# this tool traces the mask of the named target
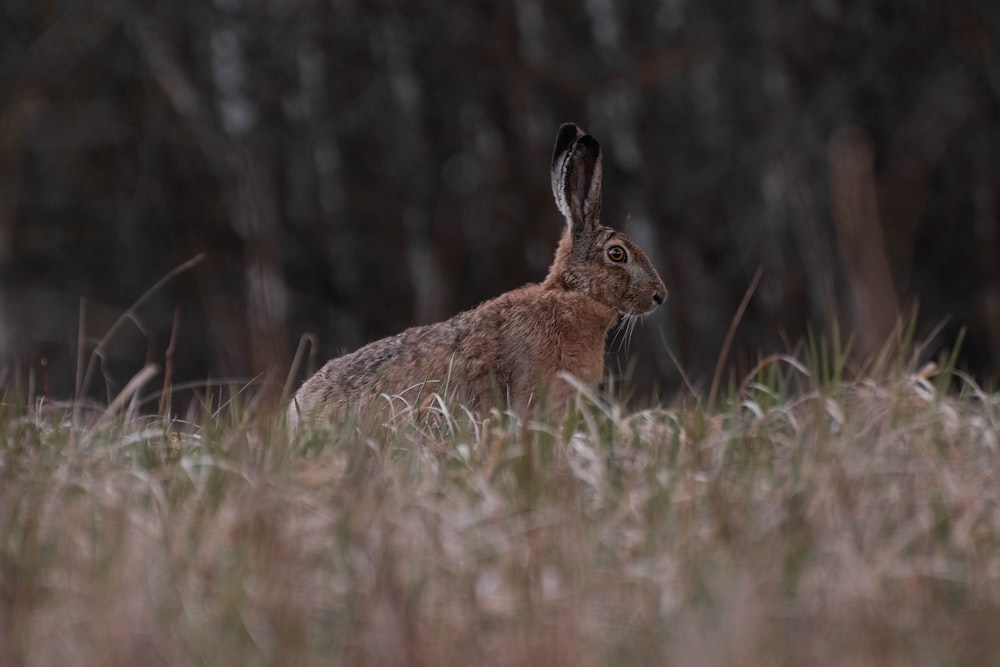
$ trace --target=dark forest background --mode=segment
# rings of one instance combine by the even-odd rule
[[[918,302],[918,336],[943,327],[928,350],[946,349],[967,326],[961,365],[983,379],[994,376],[1000,363],[1000,61],[1000,4],[990,0],[871,1],[817,0],[578,2],[559,0],[381,2],[285,0],[0,0],[0,385],[64,398],[79,390],[78,346],[88,355],[125,310],[169,271],[202,252],[205,258],[152,293],[102,345],[102,372],[82,391],[113,394],[148,361],[163,363],[175,321],[174,382],[248,378],[280,388],[302,335],[312,333],[319,361],[410,325],[442,319],[503,291],[543,277],[562,227],[548,184],[548,156],[559,123],[574,120],[602,141],[605,151],[604,222],[625,230],[648,250],[670,290],[670,298],[611,359],[614,374],[631,374],[634,391],[670,397],[683,386],[673,355],[695,384],[710,378],[739,303],[760,270],[760,279],[726,358],[734,372],[746,372],[763,354],[791,349],[809,332],[854,334],[857,358],[872,354]]]

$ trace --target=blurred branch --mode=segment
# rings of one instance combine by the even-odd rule
[[[0,89],[4,89],[6,100],[21,100],[29,89],[57,85],[61,78],[74,68],[84,55],[92,51],[118,23],[117,2],[89,2],[78,1],[61,4],[65,7],[31,43],[21,58],[0,69]]]
[[[87,389],[98,359],[103,359],[108,343],[123,324],[134,316],[136,310],[165,285],[179,275],[200,263],[205,257],[205,253],[201,253],[179,265],[166,274],[133,303],[130,307],[123,312],[98,342],[91,354],[82,382],[79,386],[77,392],[78,398]]]
[[[154,79],[176,113],[185,120],[195,137],[203,155],[218,174],[224,171],[222,144],[202,97],[173,54],[167,42],[152,20],[140,19],[132,23],[135,34],[134,43],[143,57]]]

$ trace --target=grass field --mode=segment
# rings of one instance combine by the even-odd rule
[[[498,412],[482,423],[437,407],[402,413],[390,424],[349,423],[287,437],[280,419],[234,406],[190,420],[135,415],[126,402],[109,412],[79,406],[2,407],[0,419],[0,665],[919,665],[994,664],[1000,661],[1000,398],[946,373],[895,371],[879,381],[843,381],[827,359],[775,357],[708,407],[692,399],[670,408],[633,412],[585,396],[564,421],[525,423]]]

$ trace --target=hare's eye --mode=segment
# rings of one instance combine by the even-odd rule
[[[627,256],[625,249],[619,245],[613,245],[607,249],[606,253],[608,258],[613,262],[619,263],[625,261]]]

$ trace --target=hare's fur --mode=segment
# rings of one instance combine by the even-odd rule
[[[550,402],[558,408],[570,397],[573,388],[558,375],[566,371],[588,385],[597,385],[603,376],[606,334],[620,315],[635,316],[649,312],[666,299],[666,289],[645,253],[624,235],[599,223],[602,165],[599,143],[570,123],[560,128],[553,153],[552,184],[555,201],[568,222],[545,281],[505,293],[438,324],[413,327],[328,362],[299,389],[289,409],[289,421],[312,420],[353,405],[364,407],[380,395],[401,396],[410,403],[438,393],[478,411],[499,404],[525,409],[541,389],[547,391]]]

